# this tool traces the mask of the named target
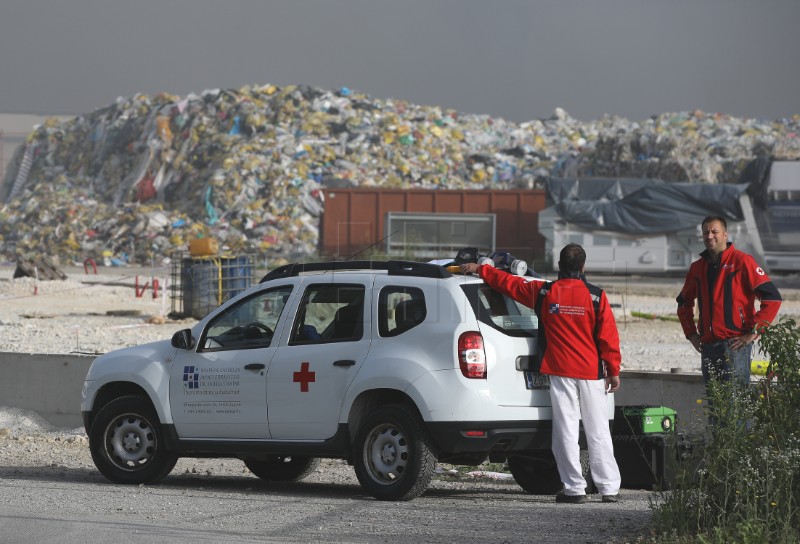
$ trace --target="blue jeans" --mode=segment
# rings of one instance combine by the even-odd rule
[[[749,386],[750,380],[752,345],[748,345],[736,350],[731,349],[728,339],[702,345],[701,360],[701,368],[706,386],[711,379],[716,379],[723,382],[733,381],[737,384],[743,386]]]
[[[752,345],[748,345],[736,350],[731,349],[728,339],[716,342],[702,345],[701,356],[701,366],[709,408],[713,407],[710,391],[710,383],[713,379],[718,382],[732,382],[743,389],[749,387],[750,379]],[[718,420],[712,409],[709,418],[709,423],[713,426],[718,425]],[[743,425],[749,428],[749,423],[738,421],[736,425]]]

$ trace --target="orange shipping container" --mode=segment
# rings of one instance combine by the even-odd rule
[[[320,226],[320,251],[324,256],[339,259],[346,259],[358,254],[373,253],[384,251],[385,227],[387,212],[406,212],[440,214],[495,214],[495,251],[507,251],[529,263],[543,263],[545,259],[545,240],[538,232],[538,214],[545,206],[545,190],[431,190],[359,189],[325,189],[325,207]]]

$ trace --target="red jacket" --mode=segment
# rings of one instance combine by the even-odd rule
[[[544,347],[541,357],[540,373],[571,378],[594,380],[604,378],[602,362],[606,362],[607,376],[618,376],[620,371],[621,358],[618,333],[613,314],[604,292],[585,282],[584,277],[560,279],[556,282],[532,281],[498,270],[490,266],[480,265],[477,273],[492,288],[535,310],[538,298],[543,297],[540,306],[540,334],[546,335],[544,344],[540,341],[539,345]],[[590,289],[599,294],[599,305],[596,313]]]
[[[721,253],[716,272],[708,259],[708,251],[701,252],[701,258],[693,262],[686,277],[685,283],[677,299],[678,305],[677,313],[687,339],[695,333],[701,334],[701,342],[708,343],[742,335],[756,328],[761,329],[769,325],[777,315],[781,302],[781,296],[769,277],[750,255],[734,248],[730,242],[727,248]],[[699,307],[699,322],[694,324],[694,303],[696,299]],[[760,309],[756,313],[754,302],[756,296],[760,301]]]

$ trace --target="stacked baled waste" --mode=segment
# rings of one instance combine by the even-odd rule
[[[114,264],[159,262],[186,248],[191,238],[213,236],[227,252],[260,254],[275,260],[311,256],[317,253],[319,217],[325,206],[322,188],[363,187],[449,189],[539,188],[546,177],[640,177],[708,183],[737,182],[743,168],[757,156],[800,159],[800,116],[770,122],[697,112],[667,113],[637,123],[613,116],[582,123],[558,108],[551,118],[521,123],[388,99],[382,100],[345,88],[333,91],[309,87],[264,85],[232,90],[211,90],[182,97],[165,94],[120,98],[110,106],[61,122],[51,119],[34,130],[15,155],[0,188],[0,258],[5,260],[44,255],[63,263],[82,262],[89,258]]]

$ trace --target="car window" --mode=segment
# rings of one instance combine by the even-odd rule
[[[290,345],[361,340],[363,336],[364,322],[363,318],[365,286],[355,284],[326,284],[310,284],[303,295],[292,329],[292,334],[289,341]]]
[[[510,298],[495,291],[485,284],[474,283],[461,286],[465,293],[479,321],[510,336],[527,337],[537,336],[538,319],[533,309],[523,305]]]
[[[293,286],[284,286],[260,293],[228,308],[225,312],[216,317],[208,326],[202,345],[201,351],[233,349],[240,349],[269,347],[273,339],[275,328],[291,292]]]
[[[425,320],[427,312],[424,295],[421,289],[401,286],[386,286],[380,291],[378,305],[378,318],[379,334],[383,337],[397,336],[417,326]]]

